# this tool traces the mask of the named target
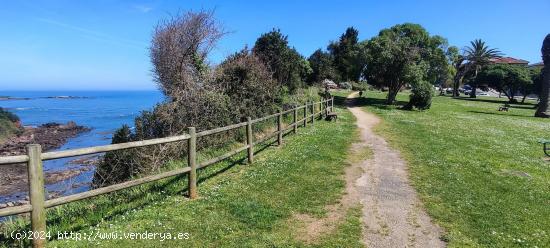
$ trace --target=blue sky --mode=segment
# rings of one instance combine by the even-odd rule
[[[210,57],[211,63],[217,63],[225,57],[247,45],[252,46],[259,35],[276,27],[289,36],[289,43],[306,57],[319,48],[325,48],[330,40],[336,40],[349,25],[359,29],[361,39],[367,39],[377,34],[379,30],[399,23],[410,22],[421,24],[431,33],[445,36],[451,45],[463,47],[476,38],[484,39],[491,47],[497,47],[507,55],[540,63],[540,48],[545,35],[549,32],[550,14],[550,0],[452,1],[231,1],[116,1],[106,0],[84,1],[65,0],[47,1],[5,1],[0,4],[0,90],[84,90],[133,90],[152,89],[156,87],[152,81],[148,50],[152,29],[158,21],[180,11],[215,8],[217,17],[231,33],[224,38]]]

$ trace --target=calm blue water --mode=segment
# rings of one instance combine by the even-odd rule
[[[163,95],[157,91],[35,91],[0,91],[0,96],[6,96],[31,99],[27,100],[0,100],[0,107],[5,108],[18,115],[25,126],[35,126],[50,122],[65,123],[69,121],[74,121],[79,125],[87,126],[93,130],[68,140],[59,150],[109,144],[111,140],[112,133],[123,124],[127,124],[132,128],[134,119],[141,111],[152,109],[155,104],[163,100]],[[93,169],[69,180],[51,185],[47,185],[47,190],[60,192],[64,194],[77,193],[89,189],[89,183],[93,175]],[[64,170],[72,166],[80,166],[67,163],[75,158],[44,161],[44,171],[51,171]],[[13,195],[0,197],[0,202],[12,200],[22,197],[26,192],[19,192]],[[80,97],[75,99],[59,99],[45,98],[53,96],[69,96]]]

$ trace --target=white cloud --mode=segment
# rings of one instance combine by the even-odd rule
[[[69,24],[55,20],[46,18],[36,18],[38,21],[70,30],[75,31],[81,33],[85,37],[95,40],[119,45],[128,46],[134,47],[140,49],[147,47],[147,44],[143,42],[127,39],[112,36],[101,32],[95,31],[90,29]]]
[[[143,13],[147,13],[151,11],[154,8],[144,5],[135,5],[131,7],[134,7],[132,8]]]

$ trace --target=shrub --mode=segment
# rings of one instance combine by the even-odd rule
[[[246,48],[230,56],[218,66],[215,73],[214,86],[229,97],[233,116],[233,121],[236,122],[246,117],[256,118],[275,111],[277,102],[281,93],[277,84],[271,77],[271,73],[265,64],[254,54]]]
[[[16,115],[0,107],[0,141],[1,141],[5,138],[24,131],[23,130],[19,125],[18,123],[20,118]]]
[[[433,86],[425,81],[421,81],[413,85],[411,92],[410,99],[408,104],[404,106],[404,109],[412,110],[414,108],[421,110],[425,110],[431,108],[432,97],[434,93]]]
[[[6,119],[14,123],[19,122],[20,120],[18,116],[6,110],[1,107],[0,108],[0,119]]]
[[[352,90],[357,91],[364,91],[368,88],[367,87],[366,83],[357,83],[353,82],[352,85]]]
[[[352,84],[348,82],[341,82],[338,84],[340,88],[348,90],[351,90],[352,88]]]
[[[97,165],[92,182],[93,187],[98,187],[106,184],[110,184],[122,182],[138,173],[136,167],[133,167],[137,164],[132,159],[132,154],[134,150],[120,150],[122,151],[107,152],[104,157],[102,162]],[[112,144],[128,142],[133,140],[132,134],[128,125],[124,125],[115,132],[112,138]]]

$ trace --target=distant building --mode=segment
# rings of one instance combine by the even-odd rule
[[[490,63],[491,62],[494,64],[501,64],[518,65],[527,66],[529,62],[529,61],[514,58],[510,57],[502,57],[498,58],[490,59]]]

